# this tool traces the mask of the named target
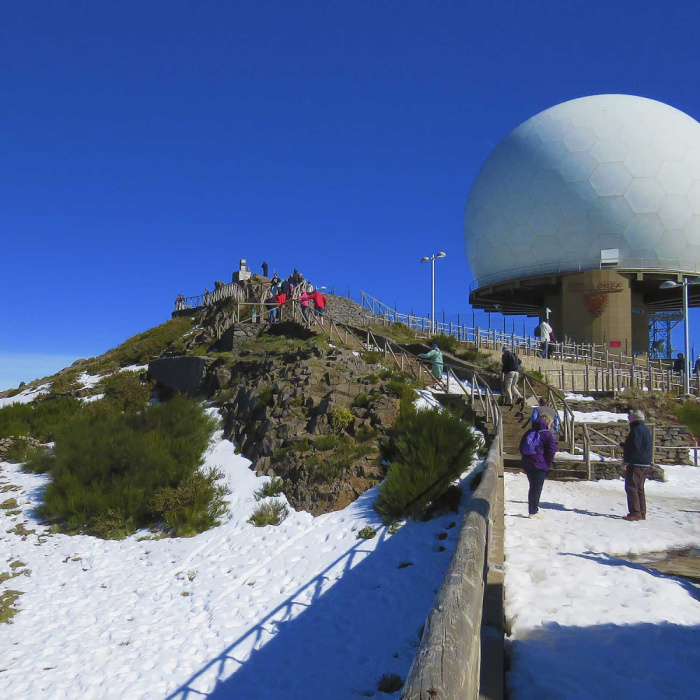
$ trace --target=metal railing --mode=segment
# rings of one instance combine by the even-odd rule
[[[539,368],[548,381],[553,380],[564,391],[568,386],[574,391],[619,391],[630,388],[665,391],[680,395],[683,390],[682,374],[672,372],[672,360],[657,358],[639,358],[620,349],[619,353],[613,352],[604,344],[575,343],[566,341],[548,344],[548,360],[557,360],[586,365],[580,370],[562,368],[556,370]],[[434,333],[456,337],[459,342],[472,345],[478,350],[500,350],[504,345],[523,357],[540,358],[545,350],[541,341],[533,337],[453,323],[436,321]],[[402,323],[421,336],[427,337],[431,332],[431,322],[429,318],[401,313],[361,290],[361,300],[363,307],[372,312],[379,324]],[[691,392],[700,395],[700,377],[694,375],[691,379]]]

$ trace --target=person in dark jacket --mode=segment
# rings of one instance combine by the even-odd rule
[[[525,433],[520,443],[521,461],[521,466],[525,472],[529,481],[528,504],[529,518],[541,518],[542,516],[539,512],[539,503],[542,490],[548,471],[552,465],[556,451],[556,440],[550,430],[550,416],[543,415],[533,421],[533,427]],[[539,433],[539,443],[534,454],[527,454],[523,452],[529,433]]]
[[[518,389],[519,367],[520,369],[521,360],[504,345],[502,356],[503,391],[504,397],[504,405],[508,405],[513,406],[514,400],[522,402],[522,396]]]
[[[677,353],[677,357],[674,361],[672,370],[680,374],[684,373],[685,367],[685,362],[683,353]]]
[[[644,486],[648,470],[651,466],[652,450],[652,437],[650,431],[644,423],[645,415],[641,410],[631,410],[628,415],[630,426],[630,431],[623,445],[623,459],[622,468],[625,472],[625,490],[627,495],[628,513],[623,519],[629,521],[646,520],[646,506]]]

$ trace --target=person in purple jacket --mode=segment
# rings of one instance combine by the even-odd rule
[[[532,428],[526,432],[521,440],[519,450],[521,454],[521,466],[524,470],[529,481],[528,504],[529,518],[543,518],[539,511],[539,503],[543,485],[549,469],[552,465],[556,451],[556,440],[550,429],[550,417],[546,415],[541,415],[532,422]]]

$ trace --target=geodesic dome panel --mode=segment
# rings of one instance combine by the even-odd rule
[[[601,249],[619,249],[621,269],[668,269],[700,273],[700,123],[673,107],[649,99],[625,95],[598,95],[571,100],[541,112],[517,127],[495,148],[478,173],[468,197],[464,227],[465,245],[469,265],[479,285],[541,273],[599,268]]]

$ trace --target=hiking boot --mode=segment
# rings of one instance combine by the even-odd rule
[[[635,515],[629,514],[631,515],[624,516],[622,519],[626,521],[640,521],[644,518],[640,515]]]
[[[542,513],[539,512],[534,514],[530,514],[527,516],[531,519],[536,519],[540,520],[544,519],[544,517]]]

